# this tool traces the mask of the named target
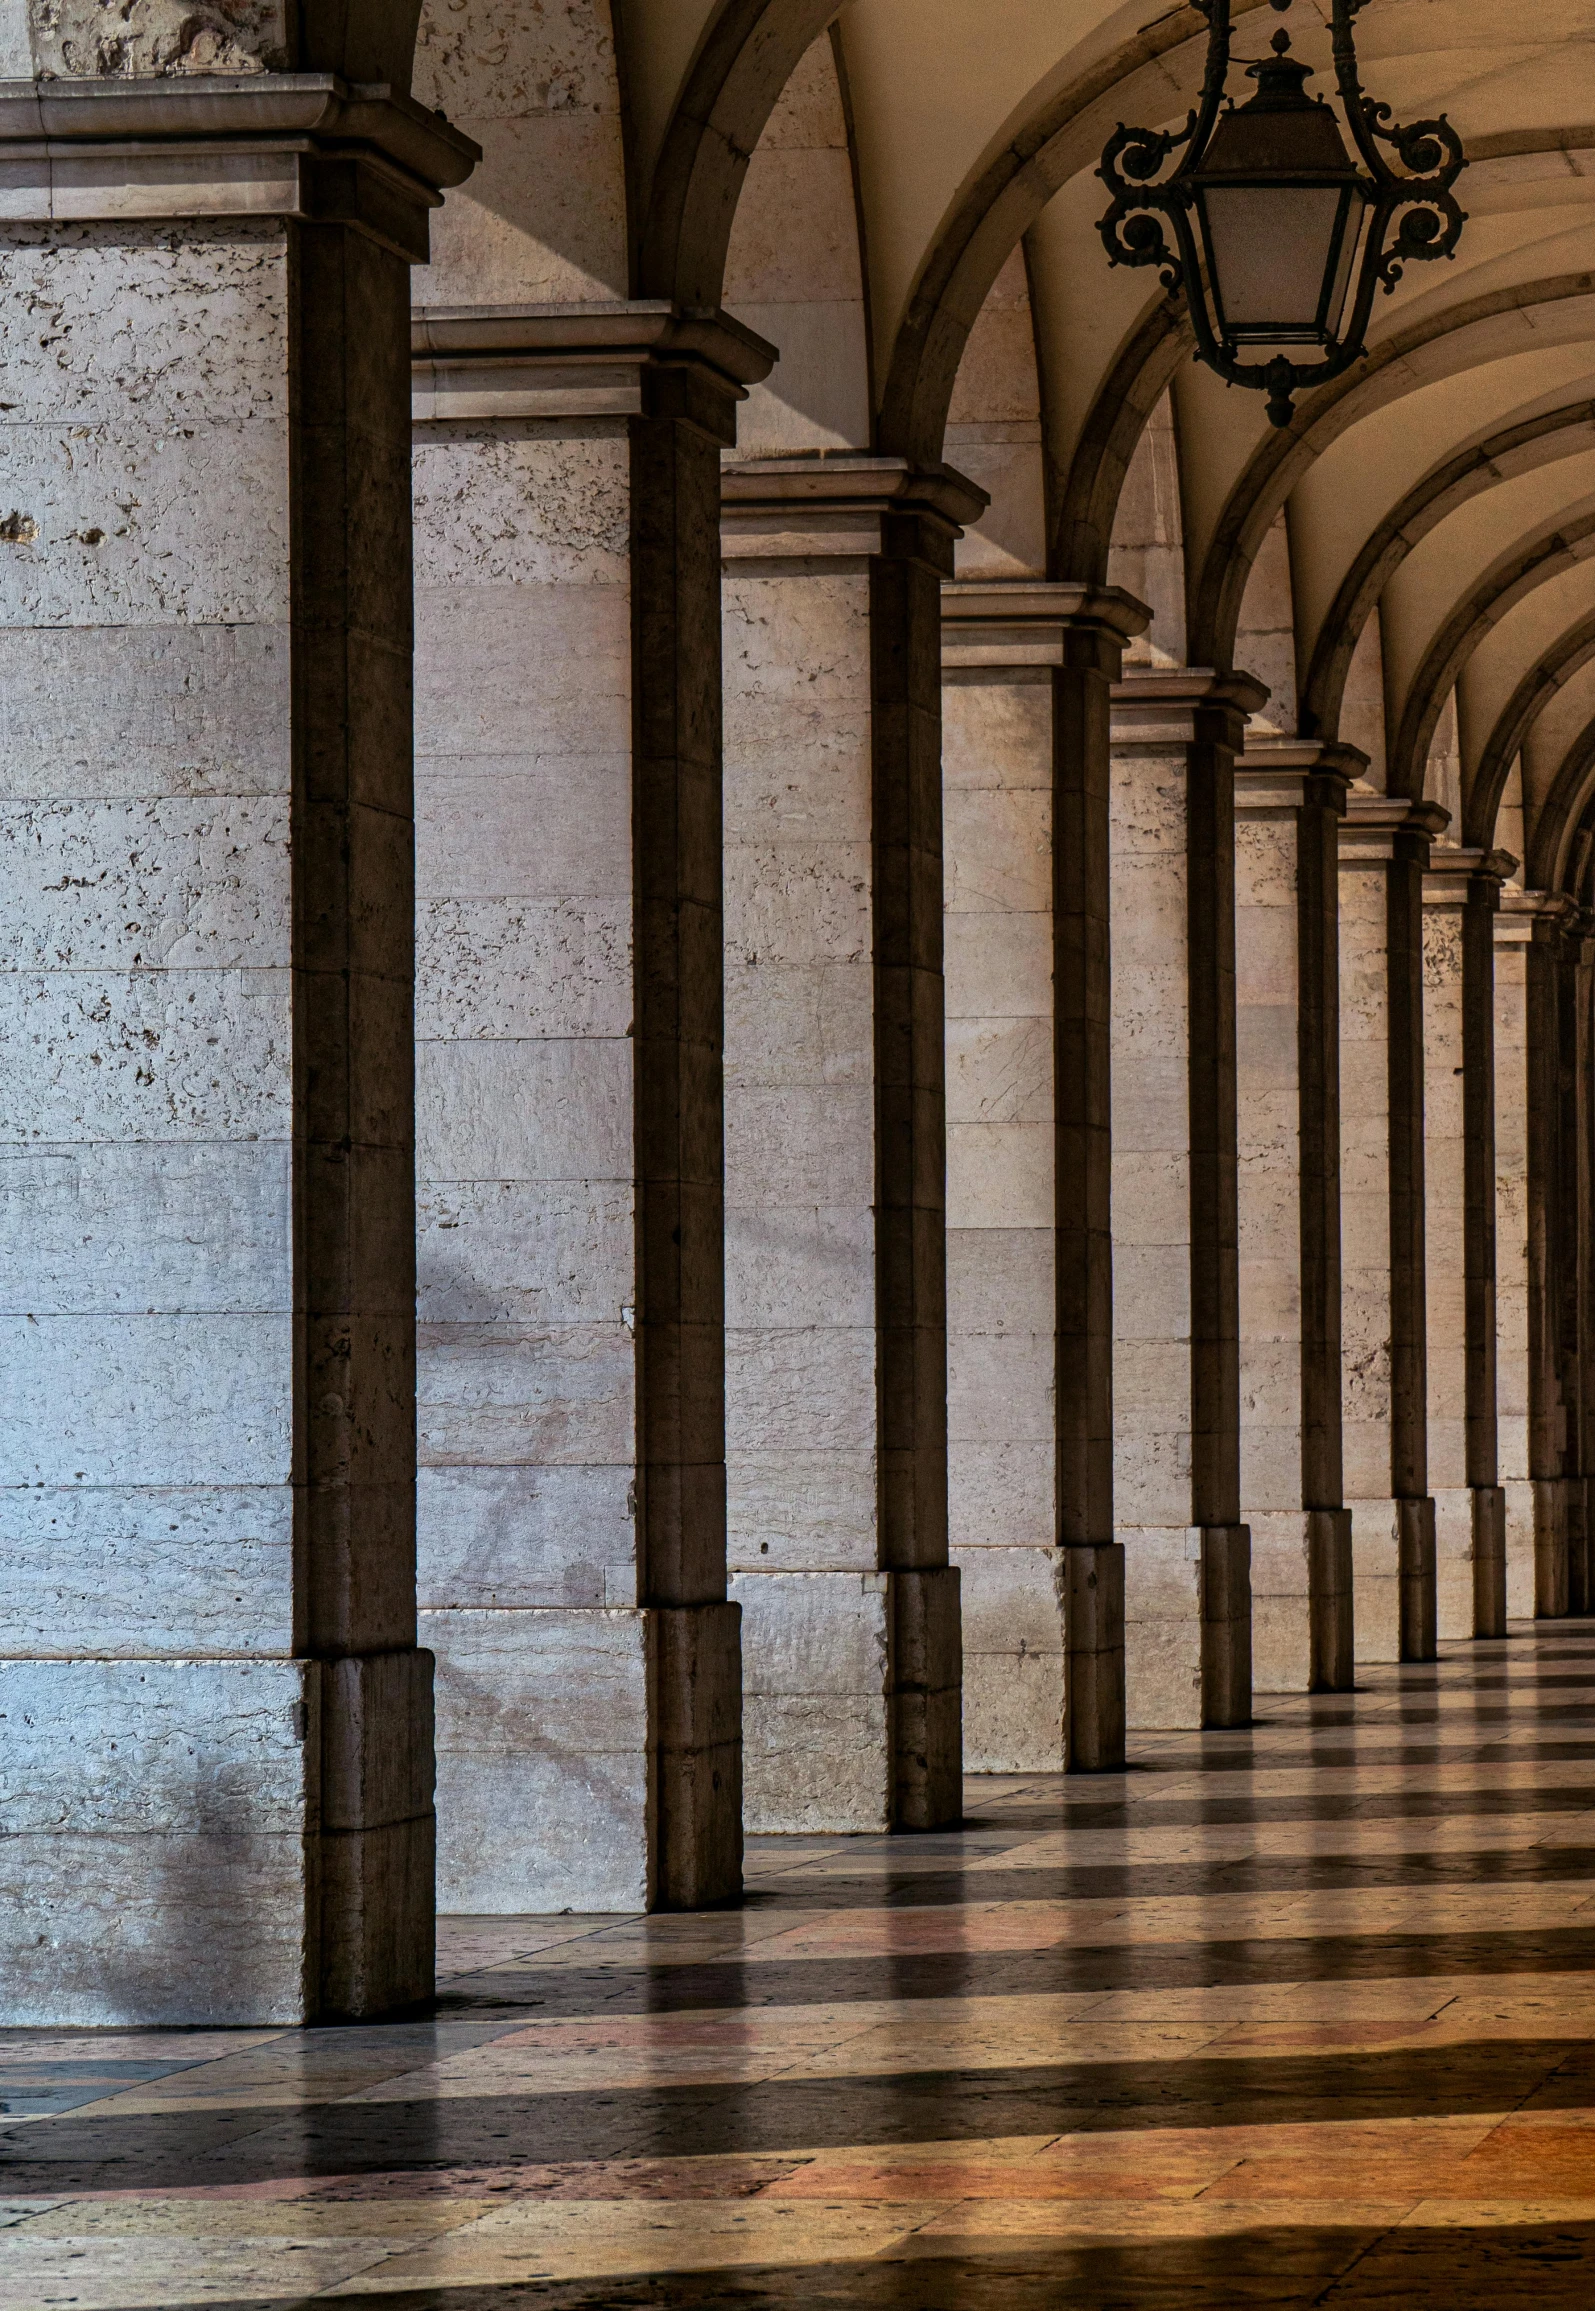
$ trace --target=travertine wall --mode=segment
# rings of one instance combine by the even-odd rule
[[[744,527],[730,540],[723,599],[727,693],[727,1437],[729,1561],[746,1626],[744,1711],[750,1820],[761,1829],[879,1829],[889,1822],[887,1584],[879,1559],[875,1296],[875,1132],[871,872],[869,586],[864,566],[759,556],[761,539]]]
[[[1425,884],[1424,963],[1426,1254],[1428,1439],[1430,1488],[1435,1499],[1437,1628],[1441,1640],[1473,1635],[1472,1498],[1466,1474],[1465,1170],[1462,919],[1469,862],[1449,873],[1447,849],[1437,844]]]
[[[1040,664],[951,668],[944,678],[944,764],[947,864],[949,1495],[953,1554],[963,1573],[965,1763],[970,1771],[1056,1770],[1061,1757],[1064,1627],[1057,1531],[1056,1462],[1051,828],[1053,765],[1052,671]],[[961,657],[989,654],[963,619],[947,630]]]
[[[1506,1596],[1509,1617],[1531,1617],[1535,1609],[1536,1513],[1530,1445],[1530,1106],[1528,984],[1528,955],[1534,916],[1509,893],[1495,927],[1495,996],[1496,1180],[1499,1469],[1505,1504]]]
[[[1236,783],[1236,937],[1241,1501],[1252,1536],[1253,1673],[1258,1690],[1338,1689],[1350,1683],[1352,1660],[1350,1525],[1342,1497],[1337,834],[1347,774],[1361,759],[1308,742],[1265,737],[1255,720]]]
[[[1130,1726],[1240,1723],[1249,1718],[1251,1696],[1249,1537],[1240,1519],[1235,1146],[1234,766],[1244,713],[1260,703],[1259,685],[1202,671],[1128,673],[1115,694],[1110,845],[1113,940],[1112,1055],[1115,1479],[1116,1525],[1125,1547],[1126,1708]]]

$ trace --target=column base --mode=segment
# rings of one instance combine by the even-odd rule
[[[1507,1575],[1505,1495],[1500,1485],[1473,1487],[1473,1634],[1479,1638],[1504,1638],[1507,1633]]]
[[[1399,1500],[1400,1658],[1402,1662],[1431,1662],[1437,1658],[1437,1542],[1436,1501],[1429,1495]]]
[[[1311,1663],[1310,1690],[1317,1692],[1350,1692],[1354,1683],[1354,1599],[1352,1561],[1352,1519],[1348,1508],[1310,1510],[1307,1515],[1311,1621]]]
[[[1507,1480],[1502,1486],[1505,1520],[1506,1610],[1508,1621],[1534,1617],[1539,1586],[1536,1536],[1538,1516],[1534,1484],[1527,1480]]]
[[[979,1544],[954,1552],[961,1579],[964,1769],[972,1774],[1057,1771],[1064,1751],[1065,1645],[1064,1551],[1042,1546]]]
[[[1588,1481],[1580,1477],[1563,1479],[1563,1506],[1567,1571],[1567,1613],[1571,1616],[1587,1616],[1595,1607],[1595,1591],[1591,1584],[1589,1494]]]
[[[835,1571],[734,1572],[728,1587],[745,1615],[744,1770],[746,1825],[751,1834],[880,1834],[891,1826],[891,1785],[888,1756],[889,1577],[882,1572]]]
[[[1202,1722],[1204,1728],[1220,1729],[1242,1727],[1252,1722],[1251,1533],[1246,1525],[1201,1528]]]
[[[1474,1494],[1471,1486],[1453,1486],[1434,1489],[1436,1630],[1440,1641],[1470,1640],[1475,1632],[1474,1568]]]
[[[959,1569],[947,1567],[919,1571],[859,1572],[825,1571],[736,1572],[730,1593],[749,1618],[751,1682],[745,1700],[748,1828],[760,1834],[865,1834],[893,1828],[924,1830],[956,1826],[963,1815]]]
[[[960,1576],[957,1566],[893,1571],[890,1580],[890,1726],[893,1775],[893,1827],[906,1832],[958,1827],[963,1817]]]
[[[1350,1511],[1338,1509],[1259,1512],[1250,1516],[1253,1683],[1257,1692],[1349,1691],[1352,1681],[1353,1614]]]
[[[702,1909],[735,1899],[742,1891],[743,1819],[741,1706],[741,1611],[734,1601],[650,1610],[654,1626],[655,1846],[652,1908],[678,1911]]]
[[[686,1608],[476,1609],[422,1613],[421,1625],[438,1661],[439,1908],[446,1913],[509,1915],[704,1907],[733,1897],[741,1887],[740,1640],[736,1605],[712,1603]]]
[[[1359,1498],[1348,1504],[1351,1527],[1352,1612],[1354,1631],[1354,1660],[1359,1663],[1392,1664],[1401,1661],[1401,1504],[1392,1498]]]
[[[1066,1772],[1122,1771],[1126,1756],[1125,1624],[1125,1549],[1121,1543],[1073,1545],[1060,1552],[1066,1640],[1064,1731],[1064,1764]]]
[[[1140,1730],[1219,1728],[1250,1724],[1252,1712],[1250,1529],[1245,1525],[1217,1527],[1130,1527],[1125,1529],[1125,1669],[1127,1725]]]
[[[376,2018],[412,2007],[433,1991],[430,1657],[411,1651],[328,1662],[300,1659],[10,1660],[0,1664],[0,1716],[6,1724],[7,1834],[0,1842],[0,1910],[17,1925],[0,1952],[0,2023],[10,2027],[248,2027]]]
[[[1528,1488],[1532,1502],[1532,1612],[1535,1618],[1561,1618],[1569,1613],[1569,1565],[1566,1486],[1561,1478],[1532,1480]],[[1509,1556],[1509,1603],[1510,1599],[1510,1560]]]

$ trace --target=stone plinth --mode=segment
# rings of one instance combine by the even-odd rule
[[[1093,1767],[1123,1760],[1122,1551],[1112,1537],[1107,888],[1108,708],[1124,642],[1147,615],[1128,595],[1073,585],[1020,582],[951,584],[943,590],[943,688],[947,911],[950,1479],[952,1553],[961,1573],[965,1638],[965,1750],[970,1771],[1055,1770],[1060,1762]]]
[[[1131,1726],[1238,1725],[1251,1717],[1250,1537],[1240,1514],[1235,1032],[1234,770],[1247,714],[1267,695],[1249,676],[1183,669],[1132,673],[1113,690],[1111,803],[1114,1489],[1117,1531],[1125,1547],[1126,1712]]]
[[[772,353],[737,324],[652,304],[426,310],[414,319],[419,778],[420,1574],[424,1632],[438,1659],[442,1906],[469,1913],[691,1906],[733,1893],[740,1881],[738,1613],[725,1582],[722,1372],[721,880],[719,762],[719,463],[746,383],[766,373]]]
[[[1367,765],[1355,750],[1296,740],[1253,737],[1236,772],[1236,869],[1238,1185],[1242,1509],[1252,1534],[1253,1674],[1257,1690],[1346,1690],[1351,1685],[1353,1656],[1351,1519],[1343,1500],[1341,1376],[1338,843],[1348,781]]]
[[[1437,1632],[1441,1639],[1505,1634],[1506,1504],[1496,1477],[1496,1385],[1493,921],[1502,880],[1514,864],[1509,854],[1435,845],[1424,880],[1424,979],[1427,1374],[1429,1478],[1435,1504]]]
[[[726,683],[727,1450],[731,1592],[744,1611],[748,1825],[766,1831],[935,1827],[960,1817],[958,1575],[947,1556],[940,791],[938,696],[926,688],[925,621],[951,568],[953,541],[985,497],[946,469],[920,474],[896,459],[830,453],[739,461],[723,470],[724,644]]]
[[[4,963],[6,1196],[0,1505],[8,1570],[0,1636],[4,1769],[0,2017],[21,2024],[273,2023],[384,2013],[431,1995],[433,1971],[432,1661],[416,1647],[408,298],[437,185],[467,175],[475,149],[436,120],[317,72],[247,80],[47,80],[0,103],[7,509],[0,563],[0,669],[11,714],[0,828],[10,872]]]

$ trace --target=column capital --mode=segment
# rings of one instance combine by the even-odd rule
[[[331,73],[263,73],[150,78],[0,82],[0,189],[8,221],[42,223],[273,217],[354,224],[413,263],[427,260],[427,210],[439,205],[443,190],[463,183],[481,159],[480,147],[450,124],[386,83],[350,83]]]
[[[954,546],[964,527],[978,519],[991,501],[983,489],[947,465],[919,467],[902,458],[842,450],[729,461],[722,468],[722,541],[725,560],[861,561],[890,549],[930,562],[945,578],[952,575]]]
[[[1367,756],[1350,745],[1308,738],[1249,734],[1244,751],[1236,765],[1235,807],[1238,817],[1268,817],[1310,806],[1326,808],[1344,818],[1349,785],[1367,770]]]
[[[1568,934],[1577,935],[1577,908],[1567,893],[1542,890],[1503,889],[1494,934],[1497,947],[1537,944],[1555,944]]]
[[[1425,872],[1423,899],[1427,908],[1438,909],[1484,903],[1492,912],[1499,903],[1501,885],[1517,866],[1517,859],[1507,851],[1443,844],[1433,847]]]
[[[727,448],[735,442],[735,406],[773,369],[778,350],[723,311],[690,311],[665,300],[599,301],[577,303],[415,308],[411,319],[412,414],[416,423],[502,419],[619,417],[670,413],[657,407],[661,399],[674,400]]]
[[[1244,739],[1245,718],[1260,709],[1270,694],[1266,685],[1250,674],[1199,667],[1150,668],[1137,667],[1127,670],[1113,686],[1112,735],[1113,746],[1130,750],[1147,746],[1190,744],[1198,734],[1198,724],[1216,716],[1224,726],[1224,741],[1239,755]]]
[[[1340,830],[1340,854],[1342,867],[1383,866],[1398,861],[1427,868],[1433,840],[1450,824],[1450,813],[1437,803],[1381,793],[1361,787],[1360,782],[1348,792],[1346,814]]]
[[[942,590],[943,662],[948,671],[1062,666],[1066,661],[1070,640],[1081,637],[1111,653],[1110,673],[1116,678],[1124,644],[1147,629],[1152,611],[1123,589],[1074,582],[1021,580],[947,581]]]

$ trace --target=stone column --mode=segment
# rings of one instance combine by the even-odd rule
[[[1124,640],[1145,625],[1144,608],[1118,591],[1020,581],[948,585],[943,592],[943,688],[947,911],[948,1205],[951,1538],[963,1594],[965,1759],[971,1771],[1026,1771],[1123,1763],[1123,1548],[1112,1538],[1112,1278],[1109,1200],[1107,868],[1108,714]]]
[[[1340,836],[1343,1435],[1347,1500],[1352,1516],[1355,1658],[1371,1662],[1435,1658],[1435,1517],[1427,1479],[1422,890],[1432,837],[1448,822],[1440,806],[1353,790]]]
[[[770,350],[734,323],[648,304],[426,312],[416,318],[420,956],[421,1587],[424,1631],[438,1659],[442,1907],[474,1913],[700,1906],[740,1884],[738,1613],[726,1596],[723,1461],[719,465],[745,384],[768,370]]]
[[[1250,1536],[1240,1518],[1236,1140],[1234,768],[1248,714],[1267,694],[1250,676],[1181,669],[1131,673],[1113,689],[1111,806],[1114,1488],[1118,1531],[1125,1547],[1126,1708],[1130,1726],[1239,1725],[1251,1719]]]
[[[1348,782],[1366,763],[1357,752],[1308,740],[1251,739],[1236,774],[1236,882],[1241,1498],[1252,1537],[1253,1671],[1258,1690],[1346,1690],[1351,1686],[1353,1655],[1351,1518],[1342,1494],[1338,844]]]
[[[1,827],[7,860],[3,1454],[3,1948],[0,2015],[14,2025],[261,2024],[380,2014],[431,1994],[433,1892],[431,1659],[416,1646],[414,1539],[413,991],[408,271],[425,253],[431,188],[466,176],[476,149],[415,109],[313,70],[239,80],[50,80],[0,103],[7,195],[0,254],[6,385],[0,670],[10,711]]]
[[[1589,1053],[1590,942],[1584,916],[1567,919],[1554,949],[1556,1034],[1554,1092],[1557,1120],[1557,1254],[1551,1312],[1555,1334],[1562,1505],[1568,1573],[1567,1611],[1586,1615],[1595,1605],[1595,1552],[1592,1546],[1588,1445],[1590,1233],[1590,1122],[1584,1089]]]
[[[759,1830],[933,1828],[960,1819],[958,1581],[947,1547],[941,802],[939,684],[940,594],[960,525],[980,513],[985,496],[947,469],[918,473],[898,459],[829,454],[733,463],[724,469],[727,863],[727,1393],[731,1592],[744,1613],[748,1821]]]
[[[1437,1632],[1441,1638],[1502,1635],[1505,1627],[1505,1502],[1496,1478],[1495,1328],[1495,1230],[1493,925],[1501,881],[1514,862],[1504,853],[1436,846],[1424,882],[1425,1195],[1429,1467],[1435,1502]]]
[[[1509,1618],[1552,1617],[1566,1613],[1568,1580],[1563,1437],[1567,1416],[1562,1397],[1556,1322],[1556,1278],[1560,1268],[1560,1117],[1557,1093],[1558,1029],[1557,953],[1571,904],[1562,894],[1507,889],[1495,925],[1497,1285],[1499,1454],[1505,1528],[1507,1607]]]

